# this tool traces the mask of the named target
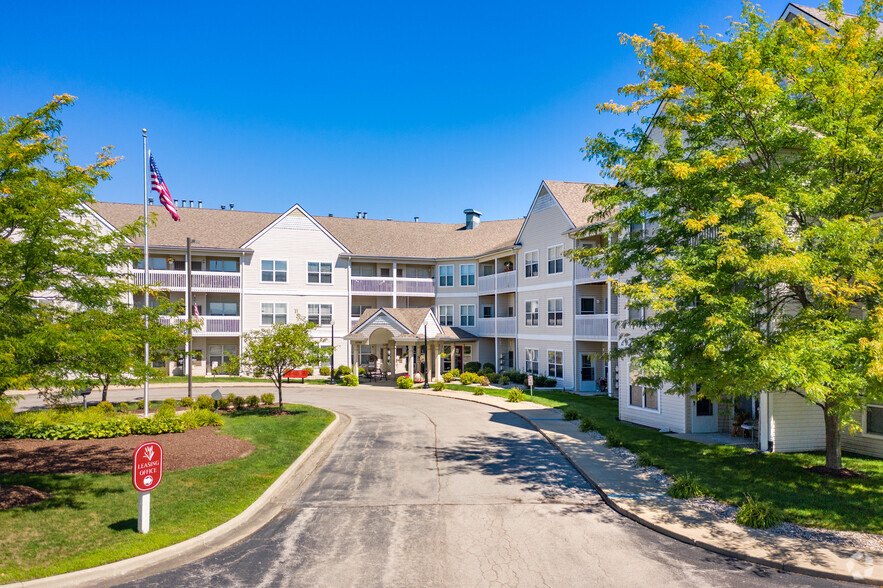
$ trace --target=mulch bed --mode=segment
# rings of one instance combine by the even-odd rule
[[[810,472],[834,478],[862,478],[867,476],[863,473],[845,468],[831,468],[819,465],[807,468]]]
[[[0,510],[25,506],[43,501],[50,497],[50,494],[28,486],[18,485],[0,487]]]

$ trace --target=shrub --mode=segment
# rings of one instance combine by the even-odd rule
[[[306,372],[308,376],[312,376],[314,373],[314,369],[311,367],[306,367],[302,368],[299,369],[303,369]]]
[[[545,376],[539,375],[535,375],[533,379],[534,387],[546,387],[547,378]]]
[[[432,384],[432,389],[435,391],[441,391],[445,390],[446,386],[445,387],[445,382],[436,382]]]
[[[771,502],[754,500],[750,495],[746,495],[746,500],[738,510],[736,514],[736,522],[742,525],[755,528],[764,529],[775,526],[784,520],[784,513]]]
[[[606,439],[606,445],[611,448],[619,447],[623,447],[623,441],[621,437],[617,431],[611,430],[605,435]]]
[[[564,420],[569,421],[577,420],[581,418],[581,416],[578,410],[572,407],[567,407],[563,412],[563,416]]]
[[[659,467],[656,461],[646,453],[641,452],[637,454],[636,465],[640,467]]]
[[[335,378],[341,378],[346,375],[351,375],[353,370],[348,366],[344,365],[337,368],[335,372]]]
[[[360,367],[359,370],[359,376],[364,377],[368,377],[368,373],[366,369]]]
[[[510,402],[520,402],[525,400],[524,391],[517,387],[510,389],[508,395],[507,400]]]
[[[218,403],[218,408],[221,410],[228,410],[230,407],[231,401],[229,396],[226,397],[222,397],[222,398]]]
[[[268,406],[273,404],[275,400],[274,394],[269,392],[261,395],[260,398],[263,404]]]
[[[460,376],[460,380],[461,384],[468,385],[475,383],[479,380],[477,374],[468,371],[464,371]]]
[[[352,374],[348,374],[350,375],[345,375],[340,378],[340,383],[345,386],[354,387],[359,385],[358,375]]]
[[[580,422],[579,429],[582,433],[583,432],[597,431],[597,426],[593,419],[589,417],[582,417]]]
[[[260,400],[258,396],[254,395],[250,395],[245,398],[246,403],[249,408],[255,408],[259,406]]]
[[[397,384],[399,388],[404,389],[409,389],[413,388],[414,380],[405,374],[397,379]]]
[[[482,364],[477,361],[469,361],[464,366],[464,372],[470,372],[475,373],[479,372],[482,368]]]
[[[197,408],[181,415],[181,421],[185,428],[189,429],[194,428],[198,428],[208,426],[219,426],[223,424],[223,421],[219,415],[210,410]]]
[[[98,409],[105,413],[111,413],[115,411],[113,404],[109,402],[105,401],[100,401],[97,406]]]
[[[487,362],[482,365],[481,372],[491,373],[495,373],[495,368],[493,364],[489,362]]]
[[[545,382],[544,386],[547,387],[553,387],[557,386],[557,379],[555,378],[547,377],[546,379],[545,377]]]
[[[180,404],[183,407],[187,408],[191,408],[194,406],[195,402],[192,397],[185,397],[181,399]]]
[[[196,400],[195,405],[196,409],[200,409],[213,410],[215,405],[213,398],[207,395],[199,395]]]
[[[178,405],[177,401],[173,398],[165,398],[167,399],[163,400],[163,406],[167,405],[172,407],[173,408],[177,407]]]
[[[453,378],[459,378],[461,373],[459,369],[455,368],[450,371],[450,372]]]
[[[481,396],[479,395],[484,395],[487,393],[481,388],[476,388],[473,390],[473,394],[476,395]]]
[[[686,499],[708,495],[708,491],[699,481],[698,477],[691,473],[688,473],[681,476],[677,476],[672,484],[667,491],[668,495],[674,498],[682,499]]]
[[[144,400],[142,400],[137,402],[136,407],[137,410],[143,410],[145,405],[145,404]]]
[[[331,370],[329,366],[322,366],[324,367],[320,367],[319,371],[320,375],[325,376],[330,376],[331,372]]]
[[[445,383],[450,383],[454,378],[453,374],[451,372],[447,372],[442,375],[442,379],[443,379]]]
[[[518,384],[524,384],[526,379],[526,374],[517,370],[510,370],[505,373],[505,376],[512,382]]]
[[[154,418],[163,419],[173,418],[176,417],[176,412],[175,407],[169,404],[163,403],[156,413]]]
[[[501,376],[501,375],[494,373],[488,373],[486,375],[490,383],[497,384],[499,383]]]
[[[245,399],[239,396],[234,396],[232,403],[233,407],[237,410],[242,409],[245,405]]]
[[[477,383],[481,386],[488,386],[490,385],[490,381],[488,377],[484,375],[480,375],[479,377],[478,375],[478,381]]]
[[[508,377],[504,375],[500,375],[498,383],[501,385],[508,385],[510,381]]]

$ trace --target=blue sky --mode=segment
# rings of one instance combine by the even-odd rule
[[[25,114],[63,91],[79,97],[62,115],[74,162],[89,162],[102,145],[112,145],[124,159],[114,170],[114,178],[95,190],[99,200],[143,202],[140,128],[146,127],[156,161],[175,198],[202,200],[207,208],[234,202],[237,209],[281,212],[297,202],[312,214],[346,216],[365,210],[370,217],[459,223],[464,208],[475,207],[488,219],[523,217],[541,180],[598,181],[597,170],[580,156],[586,136],[614,129],[628,121],[596,113],[594,105],[616,97],[617,87],[634,80],[638,65],[630,49],[619,44],[619,32],[647,34],[655,22],[688,37],[702,24],[723,32],[727,16],[737,16],[742,5],[738,1],[620,2],[468,2],[453,0],[445,2],[265,2],[207,2],[139,4],[120,2],[9,2],[4,8],[4,32],[0,39],[0,116]],[[786,2],[764,2],[760,5],[774,18],[785,8]]]

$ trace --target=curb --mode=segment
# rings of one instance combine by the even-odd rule
[[[503,409],[518,416],[533,428],[563,456],[598,493],[604,503],[619,514],[655,532],[689,545],[695,546],[717,554],[782,571],[837,581],[878,586],[882,583],[866,578],[856,578],[850,575],[799,566],[783,562],[757,557],[702,541],[660,526],[621,506],[607,495],[597,482],[548,435],[532,421],[518,412],[517,410],[487,402],[479,399],[465,398],[415,390],[417,393],[470,402]]]
[[[111,586],[124,582],[138,580],[200,559],[227,547],[249,536],[267,523],[283,510],[284,502],[278,499],[285,493],[296,491],[322,465],[344,430],[349,426],[351,419],[348,415],[329,410],[336,417],[303,452],[270,486],[260,497],[237,516],[206,532],[186,540],[142,555],[78,571],[7,585],[24,588],[54,588],[58,586]]]

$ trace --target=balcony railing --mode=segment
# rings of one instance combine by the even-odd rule
[[[516,317],[501,317],[497,318],[478,318],[478,332],[479,336],[488,337],[515,337],[517,329]]]
[[[516,287],[516,273],[513,271],[498,273],[485,276],[480,276],[478,280],[478,294],[491,294],[495,292],[503,292],[514,291]]]
[[[587,267],[578,263],[574,263],[574,278],[576,282],[599,281],[604,281],[605,278],[602,272],[599,277],[595,277],[593,274],[600,271],[601,267]]]
[[[389,277],[351,277],[351,289],[353,294],[391,294],[393,291],[393,278]]]
[[[608,315],[602,314],[600,315],[577,315],[575,318],[575,338],[591,339],[606,340],[608,336]],[[618,319],[614,316],[612,320],[612,329],[611,338],[616,339],[618,335],[617,331],[616,322]]]
[[[354,295],[382,295],[391,294],[395,291],[398,295],[413,296],[435,296],[435,282],[433,278],[411,278],[401,277],[397,278],[387,277],[373,277],[362,276],[351,278],[351,290]]]
[[[433,278],[396,278],[396,288],[398,294],[413,295],[427,295],[434,296],[435,292],[435,282]]]
[[[241,285],[241,277],[238,273],[195,271],[191,273],[192,279],[192,287],[193,291],[212,292],[223,292],[235,290],[239,290]],[[185,271],[163,270],[150,270],[149,275],[150,284],[171,291],[186,291],[187,283],[187,275]],[[134,283],[140,286],[144,286],[144,269],[136,269],[132,271]]]
[[[241,317],[237,316],[201,316],[202,326],[201,328],[193,330],[193,336],[237,336],[241,334]],[[178,324],[185,321],[187,317],[179,316],[165,316],[160,318],[160,322],[165,325]]]

